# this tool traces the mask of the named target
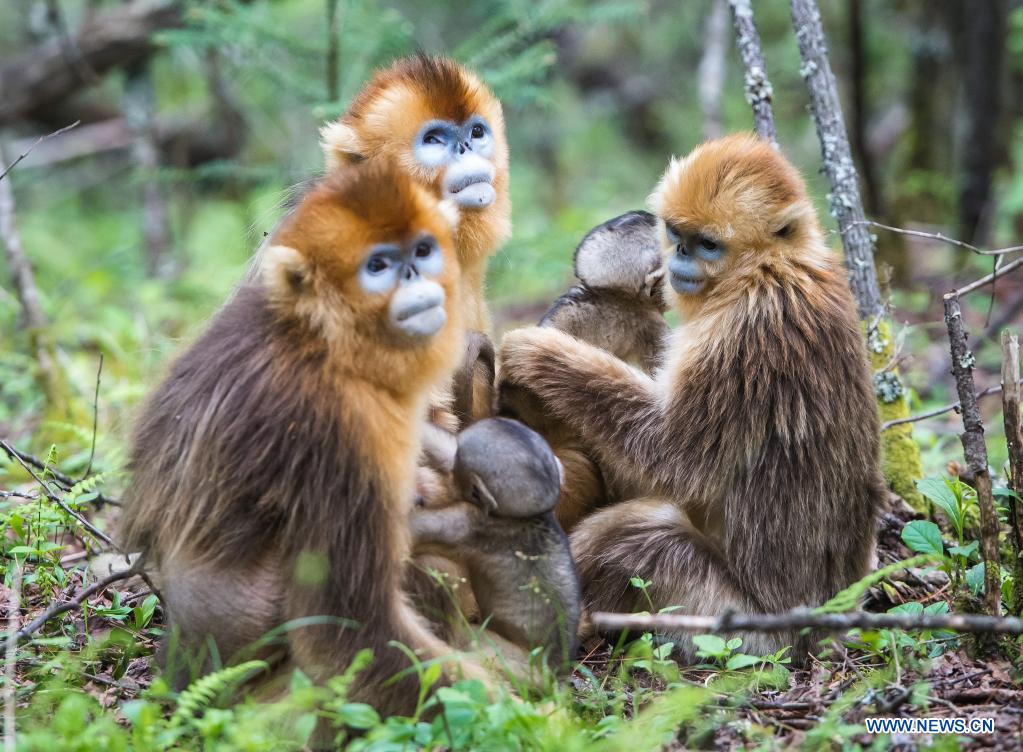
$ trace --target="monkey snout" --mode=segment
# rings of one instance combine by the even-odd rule
[[[460,206],[482,208],[490,205],[496,198],[496,192],[493,186],[495,171],[493,166],[487,159],[469,151],[446,170],[443,183],[444,197],[453,200]]]
[[[419,338],[433,335],[443,327],[448,317],[443,306],[445,298],[443,287],[429,280],[420,279],[402,286],[394,295],[390,305],[390,317],[393,324],[400,332],[408,336]]]

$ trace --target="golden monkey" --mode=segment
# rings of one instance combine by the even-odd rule
[[[875,516],[886,491],[878,466],[878,423],[869,368],[845,271],[827,245],[801,176],[772,145],[747,134],[709,142],[671,164],[650,199],[661,229],[672,305],[685,323],[673,333],[663,368],[654,379],[607,353],[553,329],[527,329],[506,334],[500,353],[501,378],[528,387],[552,414],[575,429],[598,459],[642,488],[647,498],[617,504],[586,518],[570,535],[588,610],[624,611],[648,607],[629,581],[634,575],[649,580],[654,609],[677,605],[685,613],[719,615],[728,610],[766,612],[819,604],[869,571],[874,545]],[[791,634],[747,635],[743,651],[762,654],[793,643],[799,656],[814,643],[814,636]],[[686,656],[692,657],[692,642],[686,634],[670,634]]]
[[[459,434],[453,472],[457,498],[467,502],[438,509],[415,509],[410,520],[413,541],[427,549],[434,547],[465,562],[484,623],[490,630],[527,651],[540,646],[553,667],[565,670],[574,656],[579,616],[579,583],[565,534],[553,515],[561,483],[559,462],[541,436],[518,422],[500,417],[477,422]]]
[[[472,420],[492,414],[493,382],[484,359],[482,366],[475,355],[486,350],[486,336],[490,329],[490,319],[484,296],[484,279],[488,260],[511,233],[511,207],[508,189],[508,151],[502,107],[498,99],[477,76],[451,60],[421,54],[401,59],[375,74],[339,120],[324,127],[320,136],[328,170],[344,165],[379,159],[392,159],[418,183],[457,205],[461,213],[453,244],[461,269],[460,295],[463,327],[470,333],[456,381],[439,384],[432,395],[425,464],[419,471],[419,494],[431,504],[447,503],[444,493],[434,498],[435,489],[445,487],[444,479],[435,477],[442,460],[433,455],[434,444],[446,442],[441,431],[455,432]],[[445,573],[454,587],[465,575],[436,556],[418,558],[408,577],[419,606],[432,614],[449,611],[450,599],[445,592],[436,592],[431,580],[419,571],[424,567]],[[459,591],[460,608],[467,613],[475,612],[471,596],[463,586]]]
[[[458,262],[452,248],[452,225],[434,196],[383,160],[334,172],[313,187],[275,233],[262,258],[261,274],[239,288],[198,340],[175,363],[143,409],[135,431],[130,463],[134,477],[127,493],[122,533],[126,543],[161,568],[167,613],[186,652],[197,652],[210,643],[225,660],[286,623],[284,643],[264,652],[282,670],[297,667],[318,682],[342,672],[359,649],[372,648],[375,660],[358,678],[352,693],[387,714],[412,712],[419,691],[414,673],[390,684],[387,680],[410,666],[407,657],[388,642],[403,642],[425,660],[449,655],[453,649],[433,635],[402,593],[402,578],[410,547],[407,520],[412,503],[420,434],[431,388],[450,378],[463,349]]]
[[[669,330],[663,316],[666,305],[663,293],[663,260],[654,216],[645,211],[633,211],[614,218],[592,229],[579,244],[574,255],[575,273],[580,282],[555,301],[538,325],[555,328],[600,348],[650,373],[658,363]],[[557,511],[558,521],[569,531],[588,513],[609,503],[628,498],[628,486],[613,476],[610,468],[601,468],[579,444],[576,430],[553,417],[525,387],[502,383],[499,387],[500,414],[516,418],[541,433],[550,444],[564,467],[564,483]]]

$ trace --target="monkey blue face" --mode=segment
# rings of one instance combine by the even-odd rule
[[[416,135],[413,145],[413,152],[417,161],[425,167],[443,170],[442,185],[443,197],[453,199],[460,207],[482,209],[494,202],[496,194],[493,184],[496,172],[491,160],[494,144],[493,134],[486,120],[479,116],[473,116],[460,125],[446,120],[432,120],[427,122]]]
[[[443,257],[440,247],[432,236],[423,234],[407,244],[379,244],[371,248],[358,274],[359,283],[366,292],[375,295],[391,295],[388,310],[388,322],[399,334],[415,339],[425,338],[437,333],[446,324],[447,316],[444,306],[445,296],[443,287],[434,280],[443,271]]]
[[[688,295],[698,293],[705,285],[709,277],[705,264],[723,260],[726,250],[723,244],[701,233],[680,231],[666,224],[666,233],[670,243],[675,248],[667,261],[670,285],[680,295]]]

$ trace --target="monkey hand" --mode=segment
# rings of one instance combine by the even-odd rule
[[[529,327],[512,331],[503,336],[500,352],[500,380],[515,384],[527,386],[535,383],[544,372],[548,372],[552,363],[560,354],[577,350],[582,343],[574,337],[553,328]]]

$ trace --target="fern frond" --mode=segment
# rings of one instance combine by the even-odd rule
[[[219,694],[234,685],[240,683],[252,674],[265,670],[269,666],[265,661],[254,660],[227,667],[196,680],[185,689],[178,697],[178,706],[170,721],[173,726],[185,723],[210,706]]]

